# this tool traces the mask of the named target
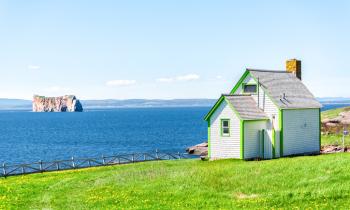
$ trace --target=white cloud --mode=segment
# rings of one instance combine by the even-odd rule
[[[53,87],[46,88],[45,91],[50,92],[56,93],[59,92],[66,92],[72,90],[69,88],[57,86],[51,86]]]
[[[136,84],[136,80],[110,80],[112,81],[107,81],[106,84],[108,86],[127,86]]]
[[[189,75],[184,75],[176,77],[176,80],[181,81],[190,81],[197,80],[201,77],[199,75],[195,74],[187,74]]]
[[[27,68],[32,70],[36,70],[40,69],[40,66],[36,65],[28,65]]]
[[[157,82],[170,83],[170,82],[179,81],[190,81],[197,80],[201,77],[199,75],[195,74],[186,74],[188,75],[183,75],[177,76],[173,78],[170,77],[166,78],[160,78],[156,79]]]
[[[157,82],[162,82],[167,83],[172,82],[175,80],[172,78],[159,78],[158,77]]]
[[[217,75],[216,78],[217,79],[221,80],[222,79],[224,78],[220,75]]]

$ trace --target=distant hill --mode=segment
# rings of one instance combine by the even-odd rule
[[[315,98],[322,103],[350,103],[350,98],[340,97],[326,97],[322,98]]]
[[[170,100],[148,99],[133,99],[125,100],[108,99],[104,100],[81,100],[84,109],[96,109],[119,108],[135,108],[158,107],[209,107],[215,104],[216,100],[214,99],[176,99]],[[12,99],[0,99],[0,110],[32,110],[32,100]]]
[[[24,110],[31,109],[32,107],[32,102],[31,100],[15,99],[0,99],[0,109],[3,110]]]
[[[212,99],[179,99],[167,100],[149,99],[151,100],[145,99],[137,99],[121,100],[109,99],[107,100],[82,100],[83,107],[86,108],[119,108],[136,107],[134,108],[141,107],[196,107],[204,107],[211,106],[215,104],[216,100]]]
[[[214,105],[217,99],[174,99],[170,100],[154,99],[131,99],[125,100],[109,99],[104,100],[81,100],[84,109],[100,109],[123,108],[143,108],[152,107],[156,108],[167,107],[210,107]],[[32,100],[14,99],[0,99],[0,110],[32,110]],[[317,98],[324,106],[322,110],[326,110],[348,106],[350,106],[350,98]]]

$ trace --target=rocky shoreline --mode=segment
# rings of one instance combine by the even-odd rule
[[[333,118],[329,118],[323,119],[321,123],[322,125],[321,130],[322,128],[322,134],[326,134],[325,135],[329,134],[333,134],[337,133],[342,132],[344,128],[349,128],[350,126],[350,111],[345,111],[347,112],[341,112],[337,117]]]
[[[208,144],[207,142],[203,142],[203,143],[198,144],[187,148],[186,151],[187,153],[195,155],[206,156],[208,155]]]
[[[208,154],[208,144],[207,142],[203,142],[203,143],[198,144],[187,148],[186,151],[189,154],[201,156],[207,156]],[[346,147],[343,150],[343,147],[335,145],[325,145],[327,146],[322,146],[321,149],[320,153],[322,154],[326,154],[342,152],[350,152],[350,148]]]

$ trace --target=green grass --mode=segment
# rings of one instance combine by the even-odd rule
[[[151,162],[125,165],[46,173],[4,178],[0,178],[0,209],[240,209],[244,208],[255,209],[301,208],[320,209],[347,209],[350,203],[350,153],[335,154],[304,157],[286,158],[264,161],[249,161],[231,160],[209,161],[190,160]],[[322,137],[322,145],[341,143],[341,136],[330,135]],[[345,108],[322,112],[322,118],[334,117]],[[345,143],[350,147],[350,140],[348,136]]]
[[[321,137],[322,141],[321,142],[322,146],[331,145],[342,146],[342,135],[322,135]],[[345,136],[345,142],[344,140],[345,146],[350,147],[350,136]]]
[[[331,134],[327,135],[322,135],[322,144],[323,146],[330,145],[342,145],[342,135],[336,134]],[[350,107],[345,107],[341,108],[333,109],[321,112],[321,118],[322,120],[327,118],[329,119],[337,117],[341,112],[350,111]],[[345,139],[345,146],[346,146],[350,147],[350,136],[346,136]]]
[[[0,209],[157,209],[239,209],[243,208],[258,209],[284,208],[289,209],[295,208],[326,209],[348,209],[350,202],[350,154],[338,154],[285,158],[263,161],[222,160],[218,161],[183,160],[140,163],[136,164],[94,168],[80,170],[56,172],[4,178],[0,178]]]
[[[340,113],[346,111],[350,111],[350,107],[345,107],[341,108],[333,109],[321,112],[321,118],[324,119],[328,118],[329,119],[337,117],[339,114]]]

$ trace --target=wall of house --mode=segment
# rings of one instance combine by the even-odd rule
[[[308,153],[319,152],[319,140],[320,136],[319,127],[320,126],[319,119],[319,109],[299,109],[295,110],[283,110],[283,154],[288,155]]]
[[[262,150],[263,143],[261,134],[262,135],[261,131],[262,129],[266,129],[266,126],[268,122],[264,120],[260,121],[245,121],[244,126],[244,158],[247,159],[262,157],[263,148]]]
[[[233,158],[240,158],[240,119],[236,115],[232,109],[227,103],[226,101],[223,101],[210,118],[210,159]],[[221,137],[221,119],[230,119],[230,137]]]
[[[273,155],[272,152],[272,142],[269,138],[268,133],[267,134],[266,130],[264,130],[264,154],[263,159],[272,159]]]
[[[279,110],[278,108],[269,97],[265,92],[262,87],[259,87],[259,91],[257,92],[260,94],[252,94],[253,99],[255,100],[258,105],[259,103],[259,108],[266,113],[270,120],[267,125],[265,142],[266,141],[270,141],[272,146],[273,139],[272,138],[273,128],[275,131],[275,135],[276,139],[275,144],[275,157],[280,157],[280,149],[279,145],[280,141],[279,134],[280,134],[279,121]],[[250,75],[246,75],[248,76],[242,81],[242,83],[251,84],[257,84],[257,83],[254,78],[253,79]],[[243,94],[242,84],[239,87],[233,94]]]

